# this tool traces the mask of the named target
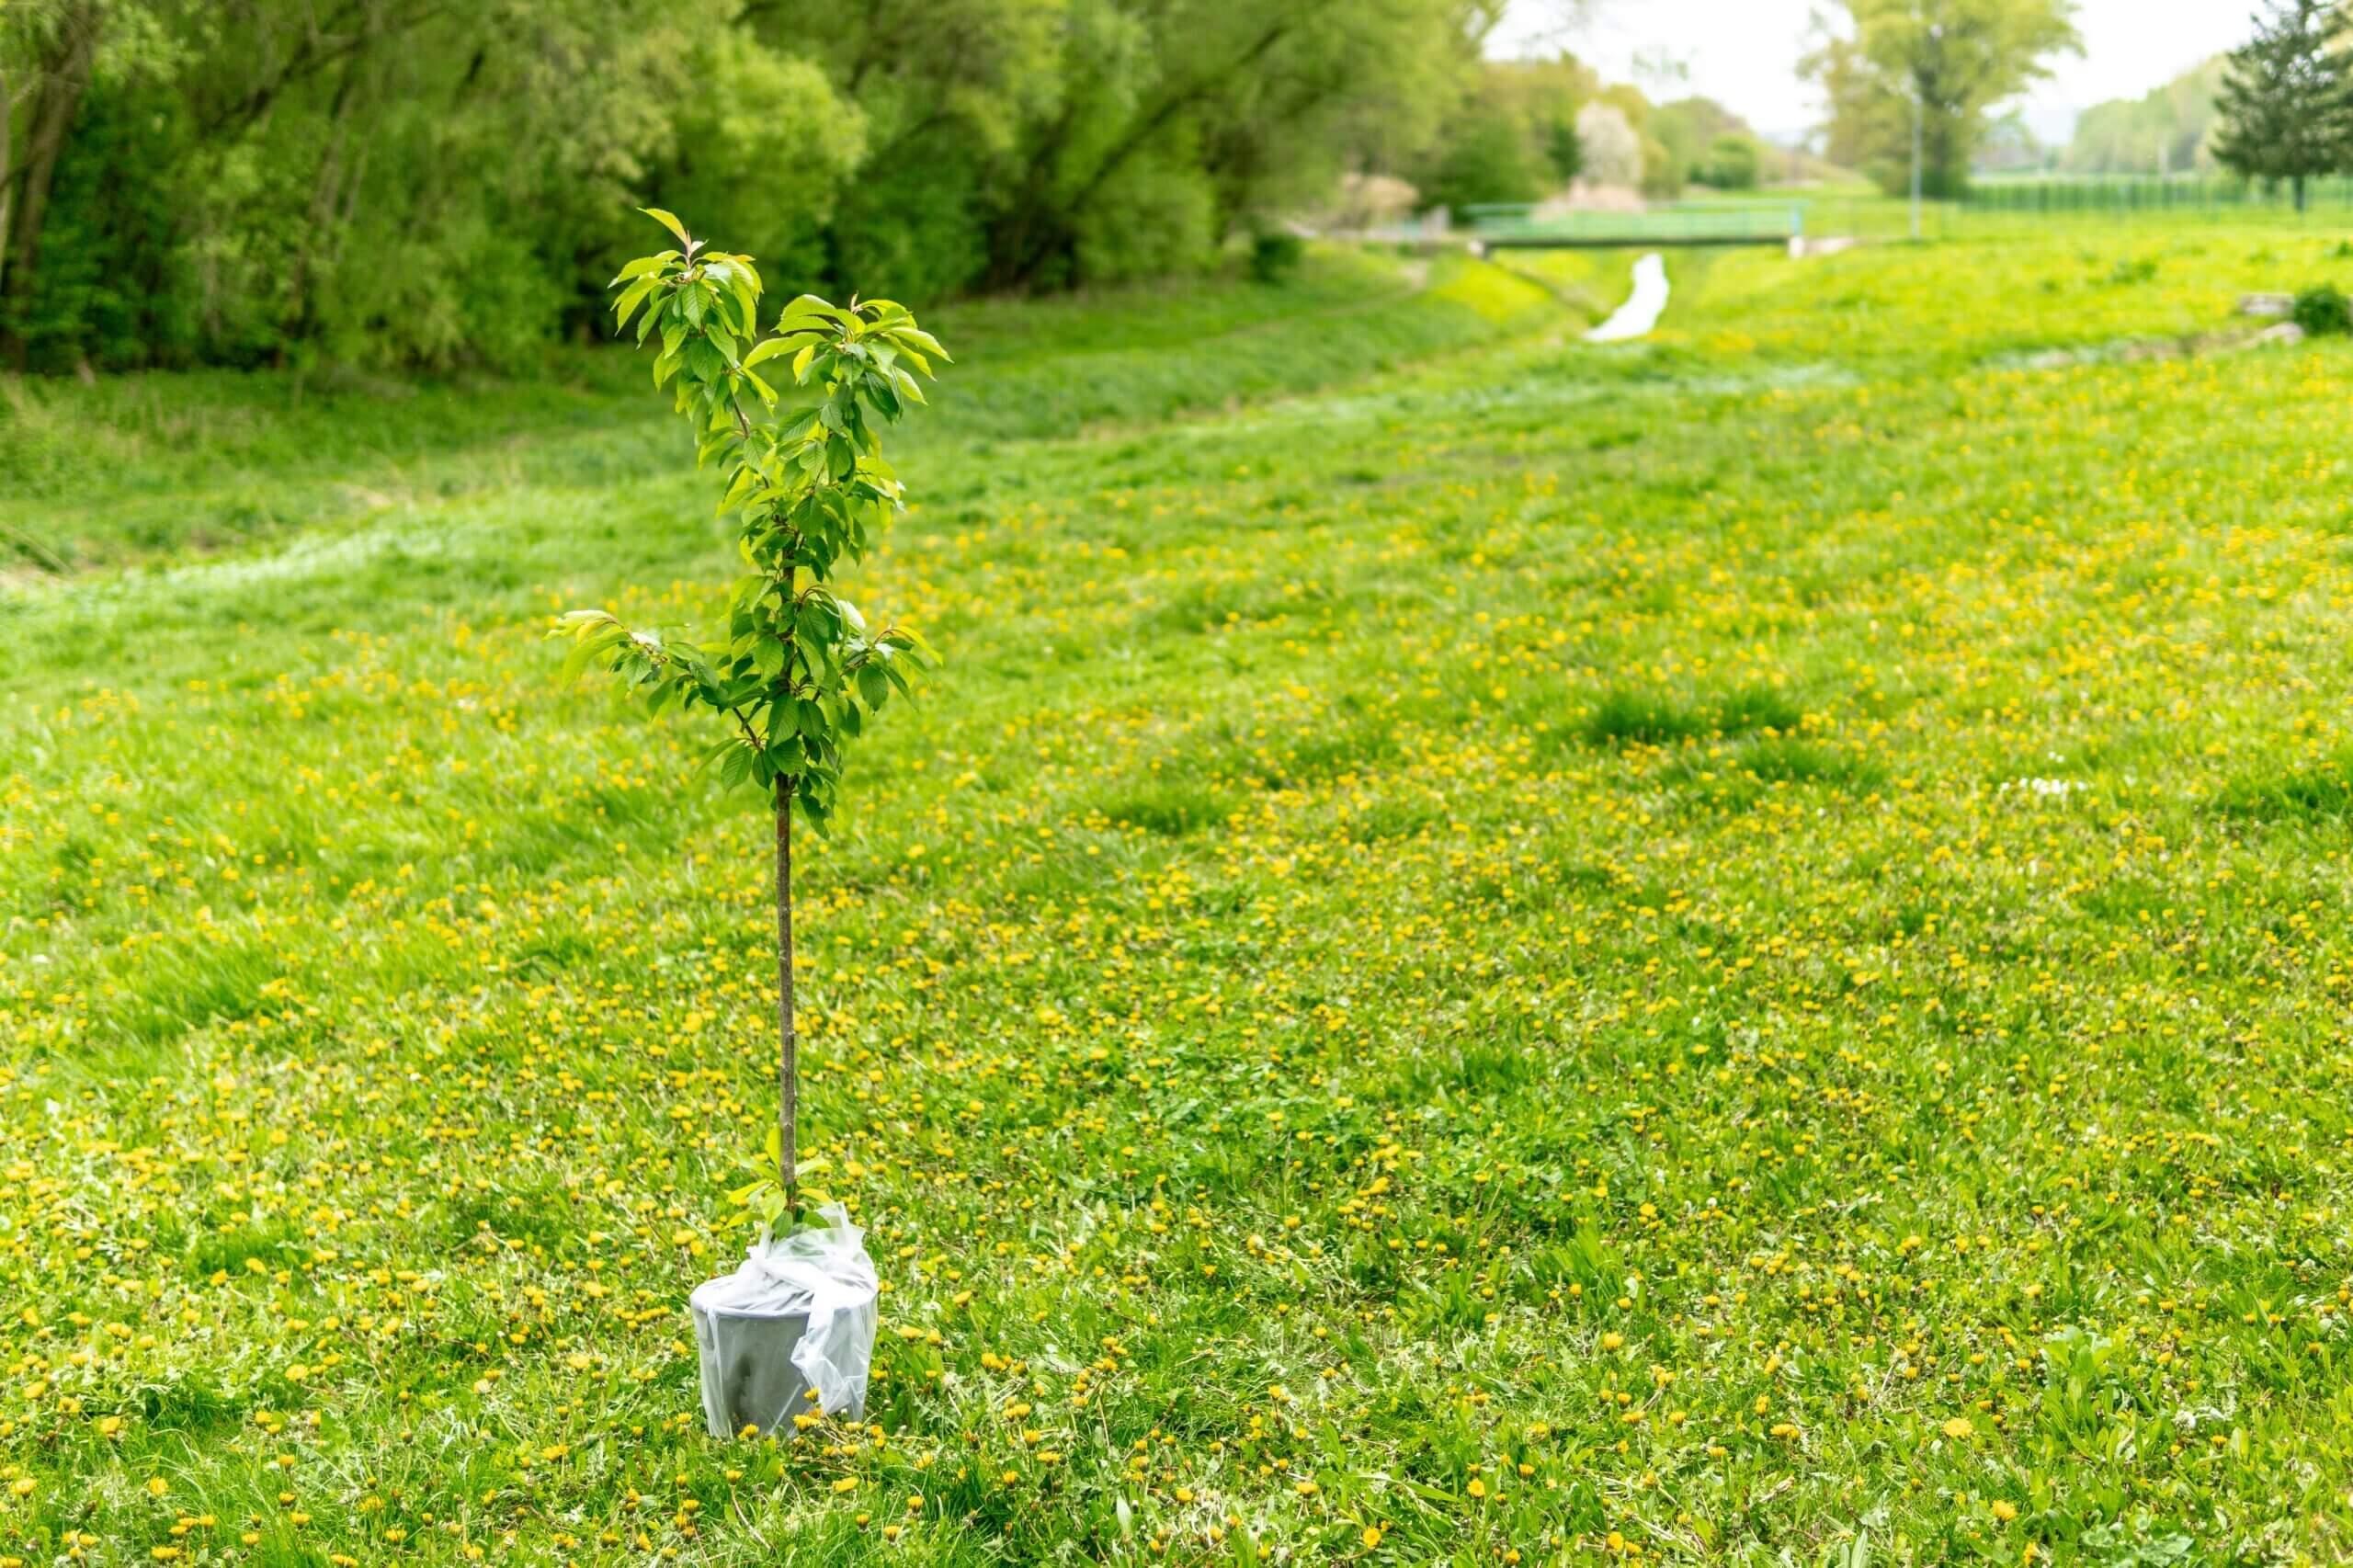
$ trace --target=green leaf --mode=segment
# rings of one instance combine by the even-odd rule
[[[616,330],[626,325],[633,312],[656,286],[658,280],[652,278],[641,278],[624,290],[615,302]]]
[[[787,304],[779,318],[778,330],[781,332],[837,324],[844,318],[845,313],[822,298],[810,294],[801,294]]]
[[[905,326],[894,328],[891,335],[904,345],[912,346],[944,362],[952,363],[952,358],[930,334],[911,324]]]
[[[652,208],[640,208],[641,211],[663,224],[685,245],[691,245],[690,237],[677,218],[666,210]]]

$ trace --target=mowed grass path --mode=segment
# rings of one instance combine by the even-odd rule
[[[2353,357],[2334,345],[2121,363],[2101,345],[2224,329],[2234,293],[2347,272],[2316,237],[2199,233],[1712,262],[1648,345],[1585,349],[1579,318],[1484,268],[1445,277],[1455,307],[1370,275],[1427,364],[1284,369],[1323,317],[1093,360],[1116,303],[1033,328],[1030,395],[1103,400],[1108,428],[1006,428],[980,323],[907,473],[920,497],[860,598],[922,621],[951,664],[858,753],[854,825],[803,862],[805,1133],[869,1232],[888,1292],[870,1419],[764,1447],[703,1437],[683,1297],[745,1243],[723,1195],[771,1114],[765,825],[685,774],[687,738],[555,676],[548,614],[581,601],[692,622],[726,574],[708,491],[642,429],[634,384],[579,394],[588,422],[477,449],[420,434],[407,492],[203,540],[167,526],[171,455],[131,429],[115,511],[80,515],[64,481],[13,521],[135,570],[12,580],[0,605],[1,1552],[28,1562],[766,1562],[1819,1560],[2150,1562],[2341,1559],[2353,1436],[2353,1051],[2347,1048],[2353,601],[2341,422]],[[359,400],[345,458],[332,420],[279,472],[198,464],[189,496],[327,494],[416,422]],[[482,427],[529,404],[486,391]]]

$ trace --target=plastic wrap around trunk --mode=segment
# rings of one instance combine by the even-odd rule
[[[703,1283],[691,1295],[707,1426],[713,1437],[729,1437],[750,1428],[763,1433],[790,1428],[794,1415],[818,1411],[861,1419],[879,1314],[877,1279],[859,1231],[838,1207],[825,1209],[826,1227],[756,1244],[735,1273]]]
[[[698,1304],[693,1311],[707,1426],[713,1437],[729,1437],[753,1428],[763,1434],[781,1427],[790,1432],[791,1416],[813,1406],[804,1396],[811,1384],[791,1358],[808,1326],[806,1312],[763,1317],[710,1312]]]

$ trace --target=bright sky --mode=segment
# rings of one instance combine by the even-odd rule
[[[1599,0],[1595,19],[1564,42],[1612,80],[1633,80],[1655,99],[1697,93],[1720,100],[1768,135],[1798,131],[1819,122],[1820,104],[1795,73],[1813,9],[1839,10],[1823,0]],[[2064,141],[2076,111],[2107,98],[2138,96],[2210,55],[2244,40],[2253,0],[2079,0],[2077,19],[2086,54],[2058,60],[2053,78],[2040,85],[2022,104],[2030,126],[2045,141]],[[1505,22],[1490,43],[1491,54],[1522,54],[1552,35],[1566,7],[1558,0],[1510,0]],[[1688,65],[1688,85],[1656,86],[1635,74],[1635,56],[1665,53]]]

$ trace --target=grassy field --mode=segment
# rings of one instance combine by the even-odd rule
[[[0,1564],[97,1563],[1280,1562],[2327,1562],[2353,1554],[2353,720],[2344,345],[2229,351],[2235,294],[2353,276],[2326,236],[2210,229],[1685,262],[1656,338],[1596,350],[1553,286],[1614,295],[1605,257],[1539,284],[1485,267],[1324,259],[1300,285],[949,312],[939,417],[904,464],[918,500],[860,597],[922,623],[950,665],[858,754],[855,827],[803,861],[804,1133],[862,1221],[887,1284],[870,1420],[759,1446],[702,1437],[684,1296],[745,1244],[723,1197],[771,1112],[764,824],[685,775],[688,739],[557,676],[549,614],[579,602],[691,622],[727,578],[724,536],[638,369],[581,356],[537,388],[181,378],[7,391],[6,524],[33,544],[1,585],[0,1165]]]

